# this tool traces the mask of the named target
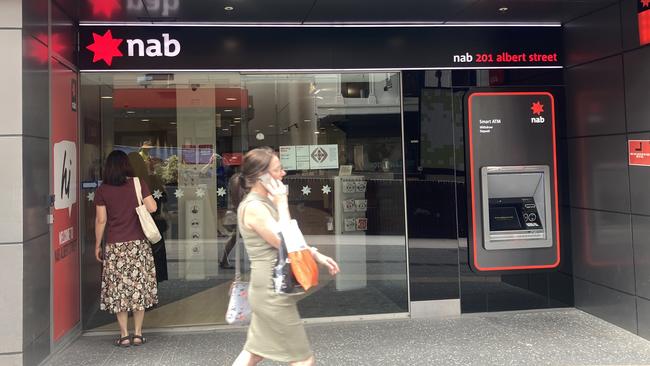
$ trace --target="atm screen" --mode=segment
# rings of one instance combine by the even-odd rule
[[[492,206],[490,209],[490,231],[496,231],[519,230],[523,229],[522,225],[519,219],[519,216],[515,207],[496,207]]]

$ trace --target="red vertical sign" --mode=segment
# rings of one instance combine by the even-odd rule
[[[58,340],[80,321],[79,306],[80,297],[78,225],[78,138],[77,115],[77,74],[52,58],[51,91],[51,117],[52,159],[54,206],[54,222],[52,228],[52,249],[54,253],[53,274],[53,315],[54,341]]]
[[[638,12],[638,27],[639,31],[640,45],[650,44],[650,0],[638,0],[637,6]]]

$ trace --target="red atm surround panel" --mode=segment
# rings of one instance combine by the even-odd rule
[[[472,237],[470,241],[473,267],[482,272],[489,272],[525,270],[552,269],[558,267],[560,263],[560,238],[557,169],[556,121],[555,114],[555,103],[553,95],[547,92],[473,92],[468,98],[468,138],[470,173],[471,216],[471,229]],[[475,189],[475,183],[476,179],[475,175],[474,152],[472,124],[473,117],[472,102],[473,98],[479,96],[483,97],[516,96],[535,96],[533,95],[550,97],[552,109],[551,110],[553,166],[552,168],[553,174],[552,184],[554,193],[552,198],[555,205],[555,219],[556,253],[555,260],[553,263],[537,265],[521,265],[490,267],[481,267],[477,260],[477,233],[476,222],[477,218],[476,201],[476,197],[478,193]]]

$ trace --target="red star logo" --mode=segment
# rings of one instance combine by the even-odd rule
[[[543,109],[544,106],[540,103],[542,102],[537,101],[532,104],[531,109],[533,114],[542,115],[540,114],[545,111]]]
[[[642,4],[643,7],[649,7],[650,5],[650,0],[640,0]]]
[[[118,0],[89,0],[90,5],[92,9],[93,16],[102,15],[107,19],[111,19],[113,12],[120,10],[121,6]]]
[[[86,47],[90,51],[94,52],[93,63],[102,60],[109,66],[111,66],[113,57],[124,56],[118,48],[124,39],[115,39],[112,37],[111,30],[107,30],[103,36],[93,32],[93,37],[94,43]]]

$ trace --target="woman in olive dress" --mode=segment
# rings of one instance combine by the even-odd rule
[[[272,276],[272,269],[277,258],[277,249],[281,243],[278,233],[281,226],[290,220],[286,189],[281,180],[286,175],[276,154],[269,148],[259,148],[249,151],[244,158],[241,173],[234,178],[238,180],[233,193],[235,197],[243,197],[238,206],[238,226],[251,262],[251,276],[248,297],[252,311],[252,317],[243,351],[239,355],[233,365],[237,366],[254,365],[264,359],[290,363],[292,365],[313,365],[315,360],[296,305],[301,296],[278,294],[273,291]],[[316,262],[326,267],[331,275],[336,275],[339,271],[339,267],[333,259],[318,252],[311,247]],[[259,178],[268,173],[272,179],[267,183],[263,183]]]

